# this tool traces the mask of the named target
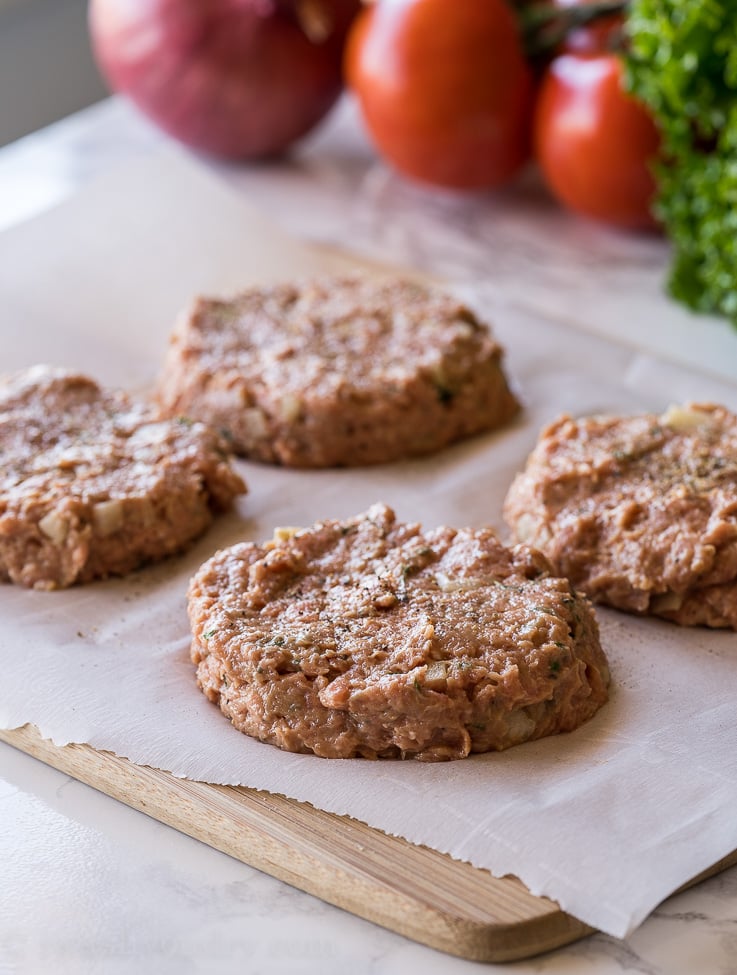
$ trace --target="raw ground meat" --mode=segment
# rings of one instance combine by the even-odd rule
[[[737,628],[737,416],[722,407],[708,403],[672,407],[663,415],[651,414],[629,417],[563,417],[543,431],[524,471],[516,477],[506,500],[505,515],[517,538],[542,550],[557,569],[594,600],[630,612],[660,616],[683,625]]]
[[[502,368],[502,351],[485,325],[454,297],[403,279],[330,278],[251,289],[230,300],[198,299],[173,332],[158,386],[158,398],[168,415],[189,414],[226,432],[237,452],[255,460],[301,468],[355,466],[380,463],[432,453],[453,442],[503,425],[519,410]]]
[[[564,579],[553,576],[546,558],[526,547],[505,548],[490,529],[439,528],[424,533],[419,525],[398,523],[391,509],[378,504],[362,515],[345,521],[326,521],[299,532],[281,531],[266,545],[244,542],[215,554],[192,578],[187,599],[193,636],[192,654],[201,688],[241,732],[293,752],[311,752],[324,757],[411,757],[431,761],[461,758],[472,752],[500,750],[534,738],[572,730],[591,717],[606,700],[609,674],[592,608]]]
[[[230,466],[227,442],[203,424],[163,418],[152,406],[134,401],[122,393],[103,391],[92,379],[69,371],[39,366],[0,380],[0,579],[39,589],[57,589],[111,575],[123,574],[143,564],[176,553],[205,531],[216,513],[229,507],[236,495],[245,492],[245,484]]]

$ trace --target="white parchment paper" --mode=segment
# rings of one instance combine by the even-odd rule
[[[737,638],[734,633],[693,631],[600,610],[602,638],[614,672],[611,701],[576,733],[439,766],[408,762],[330,761],[284,753],[238,734],[196,688],[189,656],[184,594],[189,576],[214,550],[241,538],[270,538],[274,526],[352,515],[381,500],[393,505],[401,519],[458,525],[492,524],[504,534],[500,508],[508,485],[534,443],[540,426],[562,411],[663,409],[672,401],[709,398],[737,409],[737,388],[502,304],[493,308],[483,282],[466,293],[493,321],[526,411],[513,427],[447,450],[435,458],[356,471],[296,472],[240,463],[251,493],[185,556],[117,580],[59,593],[40,593],[0,586],[0,726],[11,729],[30,721],[56,743],[83,742],[184,777],[270,790],[346,815],[501,874],[512,873],[586,922],[616,936],[626,936],[668,893],[737,847]],[[299,275],[356,263],[288,240],[191,163],[169,154],[118,172],[52,213],[0,236],[2,371],[42,361],[82,368],[106,383],[144,389],[155,376],[173,318],[194,292],[227,293],[253,281]]]

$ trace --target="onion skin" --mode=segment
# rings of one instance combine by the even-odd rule
[[[361,6],[360,0],[91,0],[89,8],[90,35],[99,69],[113,90],[125,94],[151,119],[173,137],[198,150],[226,159],[255,159],[278,155],[307,133],[327,114],[343,89],[342,56],[347,30]]]

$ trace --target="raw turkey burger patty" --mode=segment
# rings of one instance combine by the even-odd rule
[[[109,575],[125,573],[148,561],[160,559],[182,549],[210,525],[214,513],[228,507],[236,495],[246,490],[241,478],[229,467],[226,442],[202,424],[164,419],[150,406],[134,402],[122,393],[104,392],[93,380],[73,372],[39,366],[0,380],[0,579],[39,589],[55,589]]]
[[[326,521],[296,533],[283,531],[267,544],[242,543],[220,552],[203,565],[189,585],[188,606],[193,635],[192,654],[201,688],[241,732],[294,752],[311,752],[324,757],[413,757],[430,761],[461,758],[472,752],[497,751],[530,739],[574,729],[593,715],[607,698],[608,671],[591,605],[563,579],[552,576],[547,560],[527,547],[505,548],[490,529],[460,530],[444,527],[424,533],[417,524],[398,524],[391,509],[378,504],[362,515],[346,521]]]
[[[515,480],[506,499],[505,514],[518,539],[540,548],[558,569],[595,600],[633,613],[650,613],[687,625],[737,628],[737,416],[717,405],[691,405],[670,408],[665,414],[618,417],[561,418],[543,431],[525,469]]]
[[[174,330],[158,386],[158,398],[168,414],[190,414],[227,432],[237,452],[260,461],[304,468],[374,464],[430,453],[450,443],[506,423],[519,409],[502,370],[502,352],[486,326],[455,298],[408,281],[353,278],[331,278],[251,289],[229,301],[199,298]]]

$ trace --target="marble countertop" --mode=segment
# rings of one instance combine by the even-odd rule
[[[250,975],[370,973],[508,971],[518,973],[701,975],[737,973],[737,867],[665,902],[626,942],[598,934],[547,955],[509,965],[480,965],[435,952],[328,905],[225,856],[0,743],[0,861],[3,865],[4,893],[0,910],[0,973],[191,973],[212,971]],[[376,162],[355,121],[350,105],[346,103],[288,160],[268,166],[240,167],[208,164],[217,175],[269,211],[271,217],[292,233],[438,273],[463,277],[484,275],[489,261],[504,259],[494,249],[494,223],[507,218],[503,202],[433,193],[406,184]],[[0,230],[42,212],[117,165],[156,150],[163,138],[124,103],[114,98],[0,150]],[[684,341],[666,346],[656,325],[645,339],[623,326],[624,337],[680,361],[692,359],[709,372],[734,373],[728,360],[720,370],[727,334],[722,328],[688,337],[689,322],[677,322]],[[660,242],[615,237],[568,219],[558,274],[568,273],[565,259],[574,251],[585,256],[592,245],[608,259],[633,249],[649,271],[664,258]],[[562,217],[551,210],[548,232],[555,233]],[[604,331],[611,326],[604,315],[591,326]],[[575,273],[592,269],[585,259]]]

